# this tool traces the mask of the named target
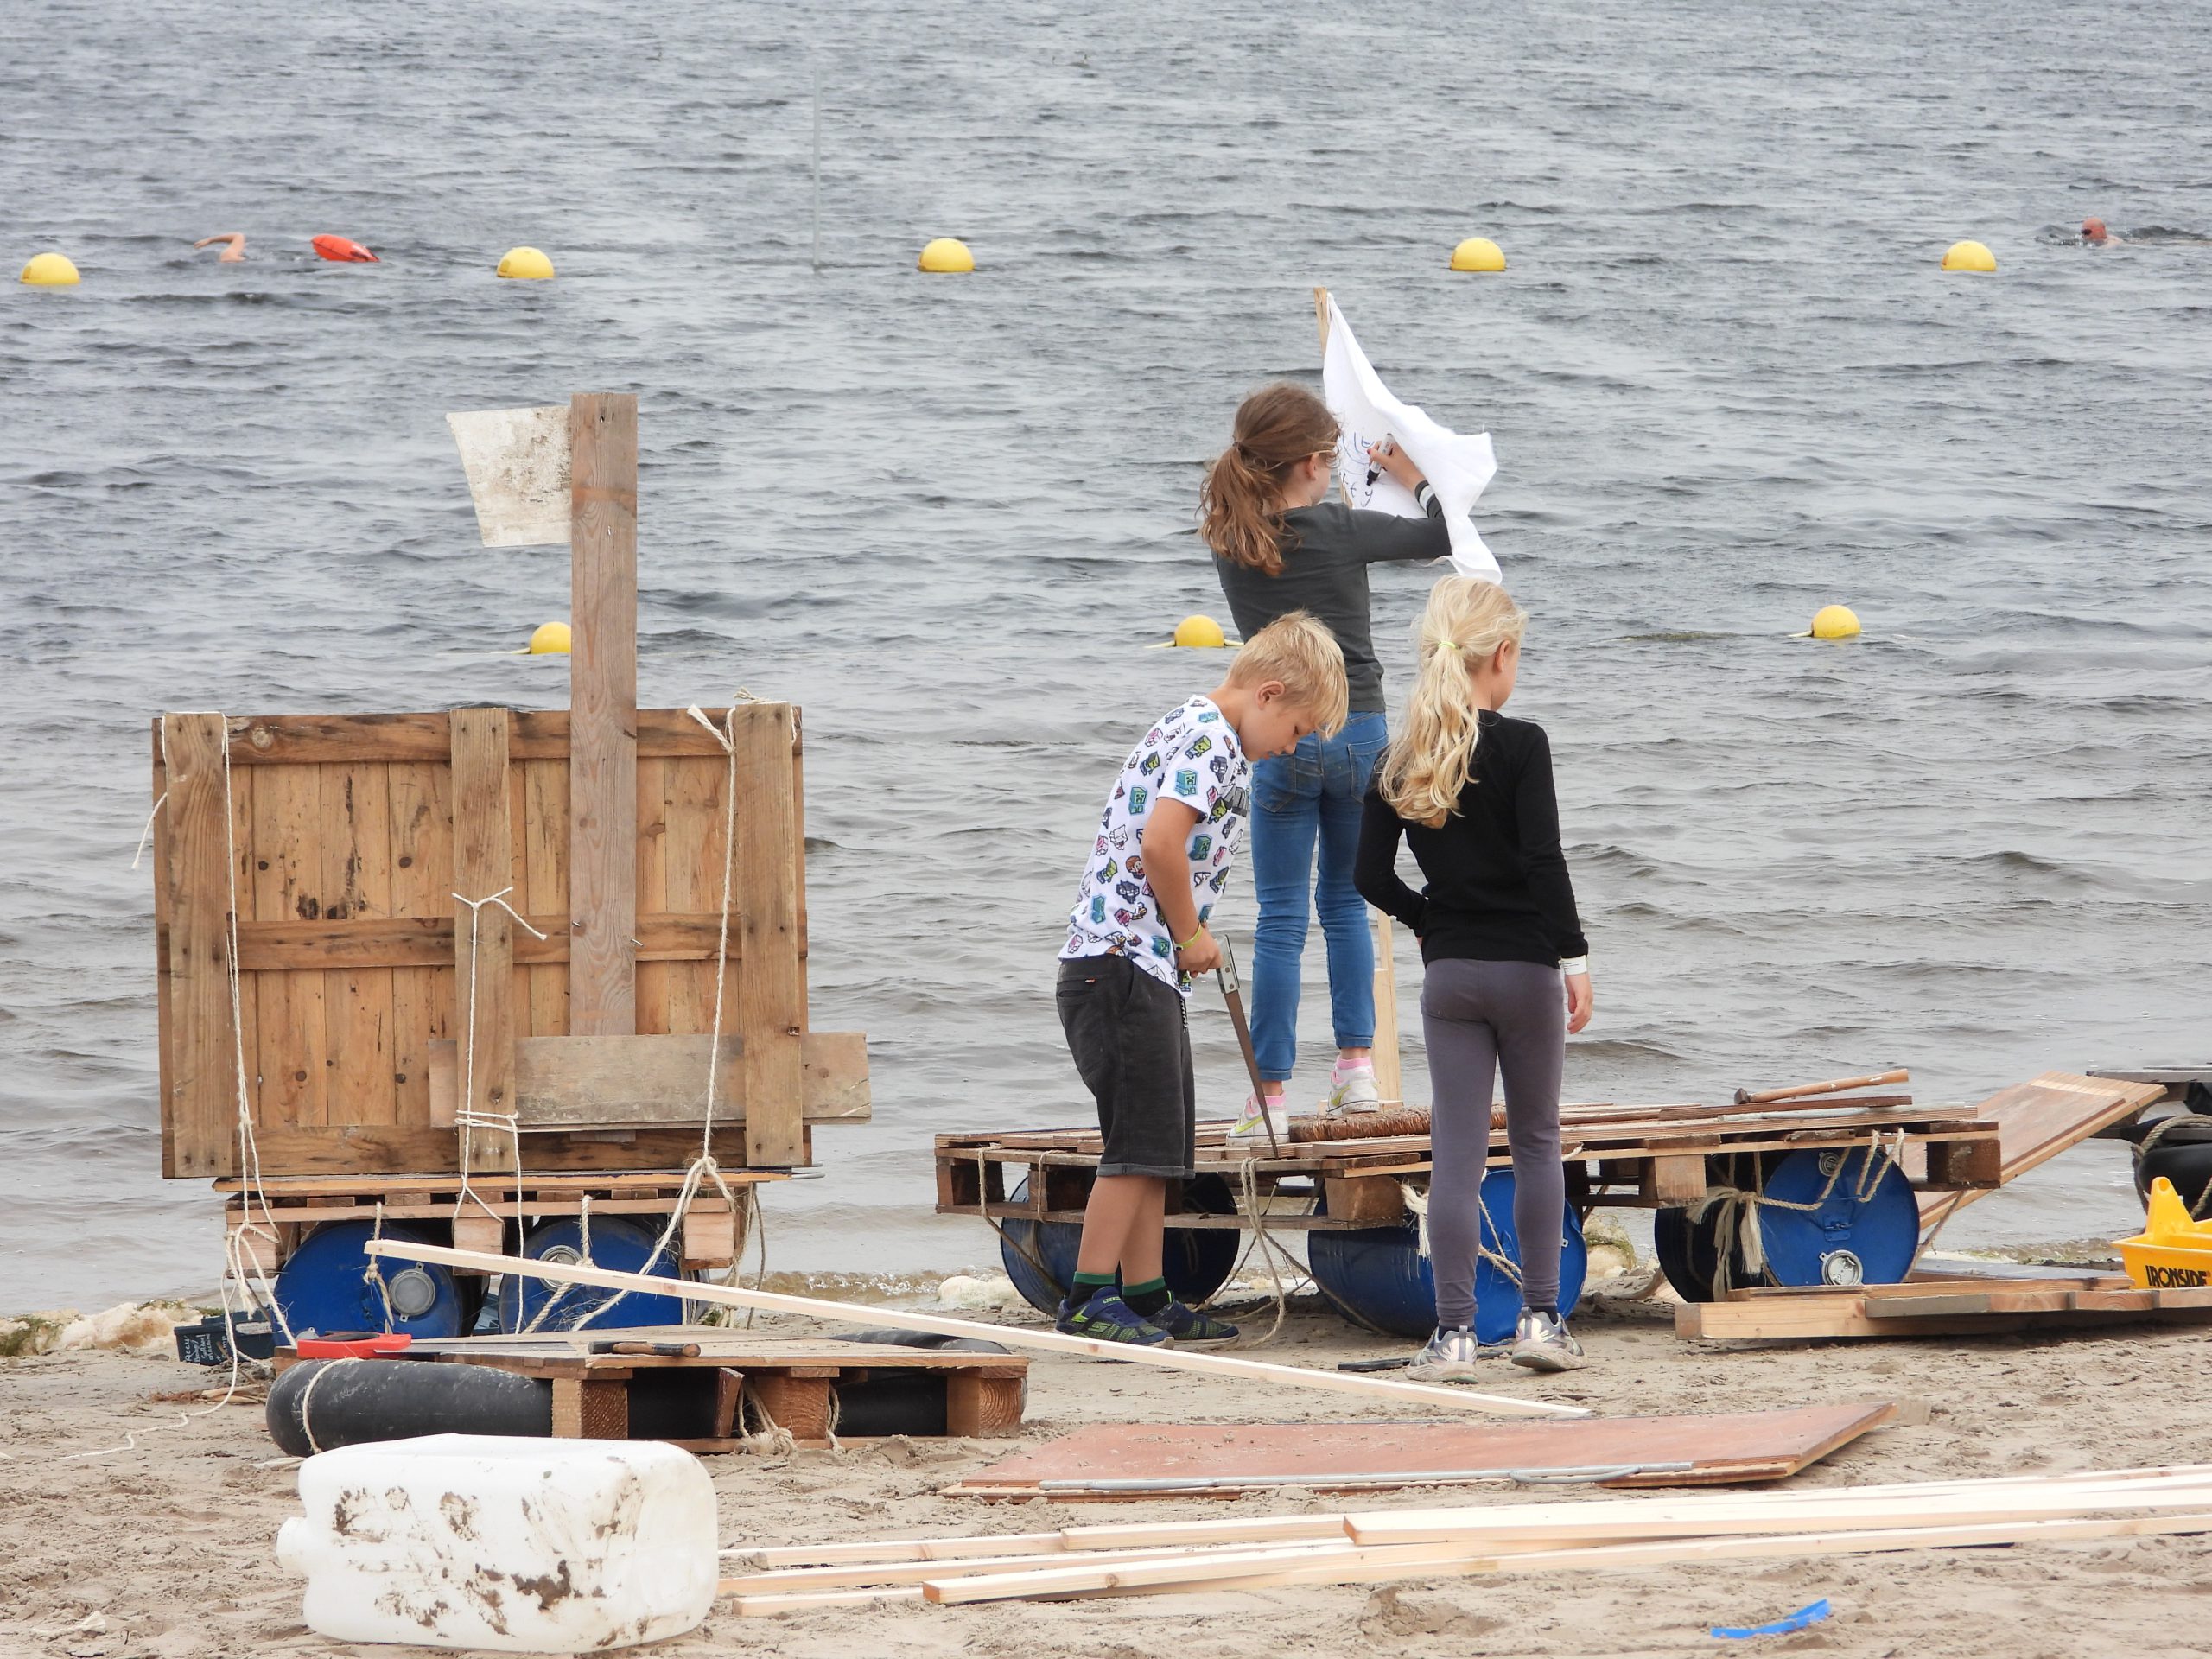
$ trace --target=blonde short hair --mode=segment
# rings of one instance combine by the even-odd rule
[[[1332,737],[1343,728],[1348,715],[1348,686],[1343,651],[1330,629],[1308,612],[1289,612],[1255,633],[1238,651],[1227,676],[1230,683],[1248,688],[1272,680],[1281,683],[1288,700],[1313,715],[1316,732]]]

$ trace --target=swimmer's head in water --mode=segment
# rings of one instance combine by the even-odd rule
[[[2091,217],[2083,220],[2081,232],[2082,238],[2085,243],[2095,244],[2107,241],[2109,233],[2102,219]]]

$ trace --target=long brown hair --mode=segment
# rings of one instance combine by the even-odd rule
[[[1339,425],[1320,397],[1306,387],[1280,382],[1247,397],[1236,413],[1231,445],[1210,465],[1201,493],[1202,537],[1218,556],[1272,576],[1281,574],[1285,528],[1283,499],[1290,468],[1311,455],[1337,449]]]

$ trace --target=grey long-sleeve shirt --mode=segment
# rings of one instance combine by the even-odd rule
[[[1368,566],[1373,563],[1435,560],[1450,553],[1449,533],[1433,492],[1421,492],[1429,517],[1412,520],[1378,512],[1353,509],[1334,499],[1287,512],[1281,575],[1274,576],[1215,555],[1217,573],[1237,627],[1246,638],[1291,610],[1306,609],[1332,630],[1344,654],[1351,713],[1384,711],[1382,671],[1371,640]]]

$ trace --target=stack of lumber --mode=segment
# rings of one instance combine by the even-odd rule
[[[2134,1286],[2124,1274],[2060,1268],[2024,1268],[2012,1272],[1917,1271],[1904,1283],[1833,1287],[1735,1287],[1714,1302],[1682,1304],[1674,1310],[1676,1335],[1708,1340],[1990,1336],[2036,1328],[2081,1327],[2144,1321],[2183,1325],[2212,1320],[2212,1288],[2147,1289]]]
[[[1679,1495],[1072,1528],[1053,1532],[737,1550],[751,1570],[721,1584],[739,1614],[754,1616],[876,1602],[924,1601],[939,1604],[1355,1583],[1501,1573],[1685,1565],[1719,1560],[1829,1555],[2212,1531],[2212,1465],[2201,1465],[1777,1493]]]

